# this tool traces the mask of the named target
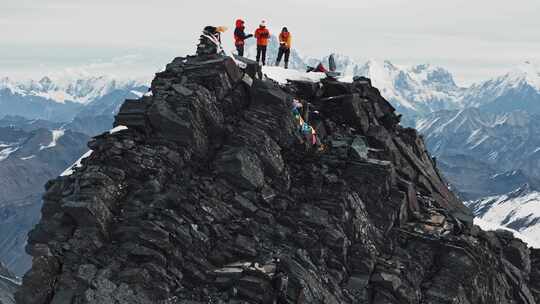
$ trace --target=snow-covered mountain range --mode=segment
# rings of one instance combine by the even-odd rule
[[[478,218],[486,222],[495,224],[517,231],[528,239],[529,239],[533,246],[540,247],[540,192],[531,190],[530,186],[526,185],[505,195],[487,197],[482,199],[466,202],[466,205],[470,207]]]
[[[445,69],[425,64],[415,66],[408,68],[400,68],[387,61],[380,63],[373,60],[356,69],[356,74],[362,76],[372,79],[372,83],[381,91],[381,94],[395,105],[397,110],[405,115],[423,114],[446,109],[454,109],[462,107],[462,101],[461,97],[465,89],[457,86],[451,74]]]
[[[145,93],[147,89],[143,82],[132,80],[119,80],[103,76],[96,77],[90,76],[88,77],[67,79],[44,77],[38,81],[33,80],[21,81],[14,81],[8,78],[0,78],[0,118],[6,115],[16,115],[34,119],[44,119],[52,121],[60,121],[69,122],[87,107],[103,99],[118,99],[117,96],[122,95],[126,98],[139,96]]]
[[[140,87],[146,84],[139,80],[121,80],[115,79],[109,76],[90,76],[82,78],[68,79],[70,78],[53,78],[46,76],[39,80],[14,81],[6,77],[0,80],[0,90],[9,90],[12,94],[16,94],[22,96],[30,96],[39,97],[60,103],[71,102],[82,104],[87,104],[116,90],[125,90]]]
[[[405,117],[407,123],[420,116],[441,110],[463,109],[470,107],[478,107],[487,112],[500,113],[521,109],[540,114],[540,67],[528,62],[521,64],[503,75],[474,84],[469,87],[461,87],[457,85],[452,74],[444,68],[425,64],[421,64],[408,67],[393,64],[389,61],[370,60],[364,63],[358,63],[349,56],[334,54],[338,70],[343,73],[345,81],[355,76],[364,76],[370,78],[373,84]],[[37,110],[21,107],[26,104],[31,104],[35,107],[48,105],[39,112],[49,112],[41,115],[49,117],[32,117],[57,120],[53,113],[66,112],[63,116],[72,118],[82,107],[116,92],[132,92],[138,95],[143,94],[148,84],[145,80],[121,80],[106,76],[64,77],[47,76],[39,80],[13,81],[7,78],[0,79],[0,117],[7,114],[18,115],[28,111],[27,117]],[[316,66],[319,62],[328,63],[328,57],[318,58],[305,57],[294,48],[291,53],[290,68],[303,71],[309,66]],[[272,35],[267,54],[267,65],[274,66],[279,45],[276,37]],[[255,58],[256,50],[254,39],[248,39],[246,47],[246,57]]]
[[[432,155],[436,157],[440,167],[447,178],[466,198],[471,199],[491,195],[502,194],[513,190],[524,183],[528,183],[535,187],[540,187],[540,130],[540,126],[537,122],[540,118],[540,114],[531,114],[524,111],[517,111],[501,114],[495,114],[476,108],[467,108],[462,110],[446,111],[441,111],[430,114],[418,120],[416,124],[417,130],[424,135],[428,149]]]
[[[472,85],[461,98],[466,101],[465,105],[469,107],[478,107],[491,112],[506,112],[518,109],[523,109],[527,108],[531,111],[537,112],[540,111],[540,67],[527,61],[526,63],[514,68],[506,74],[487,81]]]

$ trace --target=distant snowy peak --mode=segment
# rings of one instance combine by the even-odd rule
[[[503,77],[509,82],[512,82],[518,84],[527,84],[531,86],[540,91],[540,66],[529,62],[525,62],[525,63],[514,69]]]
[[[452,74],[447,70],[443,68],[439,67],[435,67],[428,64],[423,64],[421,65],[417,65],[409,69],[410,74],[419,82],[427,86],[438,89],[450,89],[457,90],[458,88],[455,82]]]
[[[44,77],[38,81],[34,80],[20,81],[13,81],[8,78],[4,78],[0,79],[0,90],[8,90],[13,94],[24,96],[36,96],[57,102],[62,103],[69,101],[77,103],[86,104],[115,90],[125,90],[145,85],[141,81],[131,80],[120,81],[107,76],[90,76],[90,77],[74,79],[51,79],[51,77]]]
[[[380,90],[382,95],[390,101],[401,112],[407,114],[423,114],[446,109],[455,109],[460,107],[461,97],[463,90],[456,85],[450,72],[442,68],[433,66],[426,64],[406,68],[395,65],[388,61],[381,62],[374,60],[369,60],[367,63],[354,69],[355,75],[364,76],[370,78],[373,84]]]
[[[509,96],[510,101],[517,99],[529,99],[533,100],[537,99],[540,94],[540,66],[527,62],[514,68],[506,74],[471,86],[463,97],[464,103],[469,106],[479,107],[493,102],[499,99]]]

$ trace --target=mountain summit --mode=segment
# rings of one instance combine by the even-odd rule
[[[504,232],[484,232],[472,224],[472,214],[447,188],[417,131],[399,126],[399,116],[367,78],[355,78],[351,84],[327,78],[318,82],[291,81],[285,86],[261,76],[259,65],[246,59],[207,55],[177,58],[151,82],[152,96],[125,101],[116,119],[117,128],[94,138],[88,145],[91,151],[72,172],[47,183],[41,221],[30,234],[28,248],[34,262],[16,296],[19,304],[74,303],[389,303],[534,303],[539,299],[539,252],[530,252],[525,243]],[[302,116],[292,110],[301,101],[304,105],[303,117],[313,129],[298,126]]]

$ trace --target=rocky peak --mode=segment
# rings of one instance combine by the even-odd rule
[[[283,86],[261,75],[260,67],[253,61],[198,52],[203,55],[175,59],[152,81],[151,96],[125,101],[114,123],[123,128],[97,136],[88,145],[92,152],[71,175],[60,177],[47,184],[41,221],[29,235],[28,251],[33,257],[33,265],[17,295],[18,304],[69,303],[435,303],[536,303],[528,274],[535,273],[526,244],[505,233],[484,232],[473,226],[471,212],[449,191],[416,130],[401,127],[395,110],[365,78],[359,77],[349,84],[329,78],[320,82],[292,81]],[[298,127],[302,116],[315,132],[305,133]],[[294,98],[304,103],[300,115],[293,113]]]
[[[40,84],[42,91],[46,91],[53,90],[54,88],[54,84],[52,80],[49,77],[45,76],[44,77],[40,79],[38,83]]]

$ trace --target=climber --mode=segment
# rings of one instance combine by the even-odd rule
[[[296,99],[293,99],[292,110],[293,115],[297,122],[298,127],[300,132],[305,138],[309,142],[314,146],[319,144],[319,140],[318,140],[316,131],[307,121],[309,118],[309,103],[306,102],[305,105],[300,101]],[[301,114],[301,108],[304,111]]]
[[[239,56],[244,56],[244,52],[245,40],[250,38],[254,36],[251,34],[246,35],[245,30],[245,25],[244,27],[245,22],[241,19],[237,19],[239,20],[236,20],[236,27],[234,33],[235,45]]]
[[[214,38],[221,44],[221,33],[224,33],[227,29],[227,27],[223,26],[216,26],[218,27],[210,26],[206,26],[203,31],[203,35],[210,36]]]
[[[324,73],[328,72],[328,71],[321,62],[315,67],[310,67],[309,65],[306,72],[317,72]]]
[[[270,37],[270,33],[266,27],[266,22],[264,19],[260,24],[259,28],[256,30],[254,35],[257,40],[257,51],[256,60],[258,63],[262,61],[262,65],[264,66],[266,62],[266,52],[268,44],[268,41]]]
[[[227,27],[221,26],[216,27],[214,26],[206,26],[203,30],[203,32],[200,38],[200,42],[197,48],[197,54],[200,55],[223,54],[225,53],[222,47],[221,42],[221,33],[224,33],[227,29]]]
[[[282,31],[279,36],[280,47],[279,48],[276,64],[276,66],[280,66],[279,65],[283,56],[284,55],[285,55],[284,62],[284,68],[288,70],[289,56],[290,58],[291,46],[292,38],[290,32],[289,32],[287,27],[283,27]]]

